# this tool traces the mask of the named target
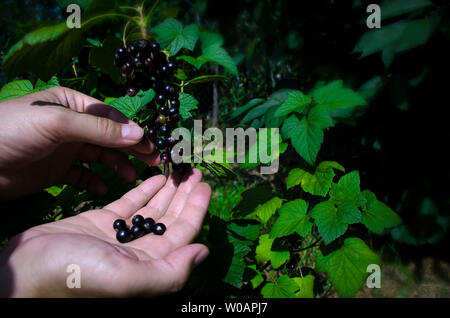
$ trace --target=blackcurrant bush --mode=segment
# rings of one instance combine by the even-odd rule
[[[118,231],[126,228],[126,223],[125,221],[121,219],[116,219],[118,220],[115,220],[113,224],[113,228]]]
[[[151,218],[146,218],[142,226],[143,227],[146,234],[151,233],[153,229],[154,224],[155,226],[155,221]]]
[[[142,215],[135,215],[132,219],[132,224],[135,225],[141,225],[143,223],[144,219]]]
[[[166,226],[162,223],[156,223],[153,227],[153,233],[157,235],[163,235],[166,230]]]
[[[134,238],[138,238],[143,236],[144,234],[145,236],[145,231],[142,225],[135,225],[131,227],[131,233],[133,234]]]
[[[118,231],[116,235],[116,239],[121,243],[126,243],[132,241],[134,237],[130,229],[125,228]]]

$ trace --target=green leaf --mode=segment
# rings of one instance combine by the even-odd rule
[[[277,197],[275,197],[270,200],[262,204],[258,205],[254,212],[259,219],[262,223],[266,223],[270,218],[281,206],[283,202],[283,200]]]
[[[304,110],[307,105],[311,103],[311,97],[308,96],[299,91],[294,90],[294,91],[289,92],[287,99],[282,103],[280,107],[278,107],[274,115],[276,117],[286,116],[294,111],[300,113]]]
[[[341,177],[337,185],[332,183],[330,193],[330,198],[338,204],[339,204],[345,201],[354,202],[358,201],[360,198],[360,184],[359,171],[355,170]]]
[[[35,85],[35,87],[33,91],[34,92],[42,91],[50,88],[60,86],[58,79],[56,76],[54,76],[47,82],[45,82],[39,79],[37,81]]]
[[[244,272],[247,266],[244,260],[244,256],[252,249],[245,244],[233,244],[234,252],[229,268],[223,280],[225,282],[235,287],[240,288],[242,284]]]
[[[313,275],[309,274],[303,277],[293,277],[293,280],[296,282],[300,289],[296,294],[296,298],[314,298],[314,282],[315,278]]]
[[[313,122],[309,122],[305,117],[300,121],[295,118],[291,118],[295,115],[291,115],[285,122],[282,128],[282,133],[288,134],[291,141],[292,145],[299,155],[307,162],[312,165],[314,164],[317,155],[321,145],[323,141],[323,129],[319,126],[318,126]]]
[[[331,116],[328,106],[323,104],[319,104],[311,108],[308,114],[308,121],[314,125],[322,129],[325,129],[334,126],[334,123]]]
[[[186,82],[185,85],[192,84],[197,84],[210,82],[217,81],[226,80],[230,79],[226,76],[222,75],[200,75],[202,76],[198,76]]]
[[[297,297],[295,293],[299,290],[299,286],[297,282],[294,278],[291,278],[287,275],[283,275],[278,278],[276,282],[272,282],[268,283],[262,288],[261,293],[264,298],[293,298]]]
[[[366,190],[361,193],[366,200],[366,204],[364,206],[363,204],[362,222],[369,230],[377,234],[381,235],[386,228],[390,228],[398,225],[402,223],[400,217],[390,208],[385,204],[377,199],[375,195],[370,190]]]
[[[197,57],[187,56],[183,55],[176,58],[178,60],[183,60],[192,65],[197,69],[201,69],[200,68],[204,63],[208,62],[208,60],[202,56]]]
[[[342,81],[336,80],[326,85],[316,89],[312,92],[313,100],[319,105],[327,107],[330,111],[334,109],[344,108],[348,108],[356,106],[367,105],[366,101],[356,92],[348,88],[343,87]]]
[[[89,52],[89,64],[96,67],[100,68],[102,72],[109,76],[116,84],[121,84],[123,81],[119,68],[114,65],[114,55],[117,48],[122,46],[122,42],[117,38],[113,36],[108,36],[103,42],[101,46],[91,48]]]
[[[264,280],[264,278],[261,273],[261,272],[256,269],[256,265],[254,263],[253,265],[246,266],[253,275],[254,273],[254,275],[250,280],[253,290],[254,289],[261,285],[261,284]]]
[[[18,98],[24,96],[33,92],[33,86],[31,82],[27,80],[18,80],[6,84],[1,90],[0,93],[0,102],[5,101],[11,99]]]
[[[258,239],[260,230],[260,224],[256,224],[248,223],[243,224],[234,222],[232,222],[227,225],[228,229],[238,236],[247,240],[253,241],[257,239]]]
[[[257,245],[256,250],[255,260],[259,263],[263,263],[269,260],[274,268],[278,268],[287,261],[290,257],[289,251],[275,251],[271,250],[274,239],[270,239],[268,234],[260,235],[258,247]]]
[[[28,72],[32,72],[38,75],[38,77],[44,80],[48,80],[68,63],[73,56],[77,55],[81,48],[82,41],[80,29],[68,29],[65,22],[54,26],[48,26],[27,34],[24,38],[12,46],[4,58],[2,69],[12,75]]]
[[[67,186],[68,185],[66,185],[60,186],[54,186],[44,189],[44,191],[45,191],[53,196],[53,197],[57,197]]]
[[[311,232],[312,224],[309,220],[310,216],[306,214],[307,212],[307,204],[303,199],[299,199],[285,203],[279,210],[279,215],[274,224],[271,230],[270,234],[270,238],[273,239],[280,237],[285,236],[296,233],[303,237],[307,236]]]
[[[366,272],[368,265],[372,264],[376,264],[380,265],[380,257],[375,253],[359,238],[346,238],[341,248],[326,255],[324,255],[319,251],[317,258],[317,270],[321,272],[326,272],[329,279],[340,295],[344,297],[353,297],[358,290],[362,288],[369,273]]]
[[[427,7],[433,4],[428,0],[410,0],[406,1],[402,0],[387,0],[389,1],[384,0],[380,5],[381,11],[381,19],[383,20],[398,16]]]
[[[237,76],[238,72],[237,67],[234,61],[222,46],[223,40],[220,35],[214,33],[206,32],[201,32],[200,35],[202,42],[201,49],[203,58],[211,62],[214,62],[222,66],[233,75]]]
[[[325,201],[317,204],[311,211],[310,216],[314,219],[319,231],[325,243],[328,244],[343,234],[344,234],[348,226],[348,222],[345,221],[345,215],[341,214],[332,201]]]
[[[131,119],[148,103],[152,100],[155,95],[153,88],[144,92],[140,91],[136,96],[132,97],[127,96],[118,98],[111,101],[110,105],[115,108],[121,112],[127,117]]]
[[[332,181],[335,175],[333,168],[344,172],[346,170],[336,162],[330,161],[322,161],[317,167],[313,175],[303,169],[295,168],[290,171],[288,175],[286,183],[287,189],[300,184],[303,190],[314,195],[326,196],[331,186]]]
[[[185,119],[192,117],[191,113],[189,113],[193,110],[197,109],[198,102],[192,95],[182,92],[179,97],[180,105],[179,111],[182,118]]]
[[[202,160],[201,165],[207,169],[215,176],[219,178],[225,178],[231,180],[236,178],[237,177],[236,173],[232,170],[225,164],[207,160],[204,159],[206,158],[202,158]]]
[[[183,28],[183,25],[176,19],[171,18],[167,19],[157,26],[152,29],[161,45],[161,46],[166,48],[170,51],[170,55],[175,55],[183,48],[185,48],[192,51],[194,48],[199,35],[197,25],[192,24]]]
[[[241,115],[249,110],[254,107],[264,102],[264,99],[260,98],[256,98],[251,100],[244,105],[237,108],[230,116],[231,119],[235,118]]]

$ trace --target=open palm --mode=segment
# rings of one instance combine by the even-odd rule
[[[13,238],[4,248],[0,256],[0,262],[2,269],[0,279],[3,293],[14,296],[154,296],[177,291],[184,285],[192,269],[208,255],[208,248],[201,244],[190,244],[200,230],[203,219],[208,207],[211,193],[209,186],[201,181],[201,172],[196,168],[187,173],[174,175],[167,179],[161,175],[148,179],[116,201],[99,210],[93,210],[59,221],[35,227]],[[125,218],[128,224],[135,213],[152,218],[156,221],[164,223],[168,230],[161,236],[149,234],[125,244],[118,243],[112,225],[117,218]],[[67,268],[71,263],[80,267],[81,288],[68,288],[66,282],[69,275]]]

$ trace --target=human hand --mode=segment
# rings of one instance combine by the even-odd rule
[[[64,183],[78,186],[103,195],[107,190],[106,186],[100,178],[84,167],[73,164],[78,160],[85,162],[98,162],[114,170],[127,181],[134,181],[137,176],[132,165],[119,151],[131,154],[150,165],[158,164],[159,157],[150,141],[143,137],[143,129],[112,107],[79,92],[64,87],[56,87],[43,91],[0,103],[0,200],[12,199],[22,195],[32,193],[49,186]]]
[[[69,218],[32,228],[11,239],[0,252],[0,296],[25,297],[93,297],[156,296],[180,290],[185,283],[192,269],[207,257],[209,252],[206,246],[199,244],[190,244],[201,228],[202,222],[208,207],[211,193],[210,187],[205,183],[200,182],[202,176],[200,170],[194,169],[183,176],[181,170],[167,180],[162,174],[148,179],[116,201],[99,210],[91,210]],[[157,222],[162,222],[168,227],[163,236],[149,234],[125,244],[117,243],[112,225],[117,218],[126,219],[128,224],[134,214],[151,217]],[[66,282],[68,275],[66,267],[71,264],[79,265],[81,288],[68,289]]]

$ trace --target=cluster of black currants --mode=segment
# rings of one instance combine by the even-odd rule
[[[149,103],[145,105],[144,110],[147,116],[142,124],[148,138],[153,142],[160,153],[160,158],[166,169],[171,161],[171,156],[172,146],[179,140],[174,140],[171,136],[173,130],[178,126],[180,101],[178,89],[170,82],[177,67],[175,62],[169,60],[167,56],[161,49],[159,44],[155,42],[151,42],[145,39],[141,39],[136,44],[131,45],[127,48],[123,47],[117,49],[115,55],[115,65],[119,67],[123,76],[125,77],[128,85],[127,92],[127,96],[135,96],[140,89],[147,90],[151,88],[155,91],[155,98]],[[179,166],[173,165],[174,170]]]
[[[153,233],[157,235],[162,235],[166,230],[166,226],[162,223],[157,223],[151,218],[145,218],[140,215],[135,215],[132,219],[133,226],[129,229],[124,219],[119,219],[115,220],[113,224],[113,228],[117,231],[116,235],[116,239],[121,243],[126,243],[150,233]]]

